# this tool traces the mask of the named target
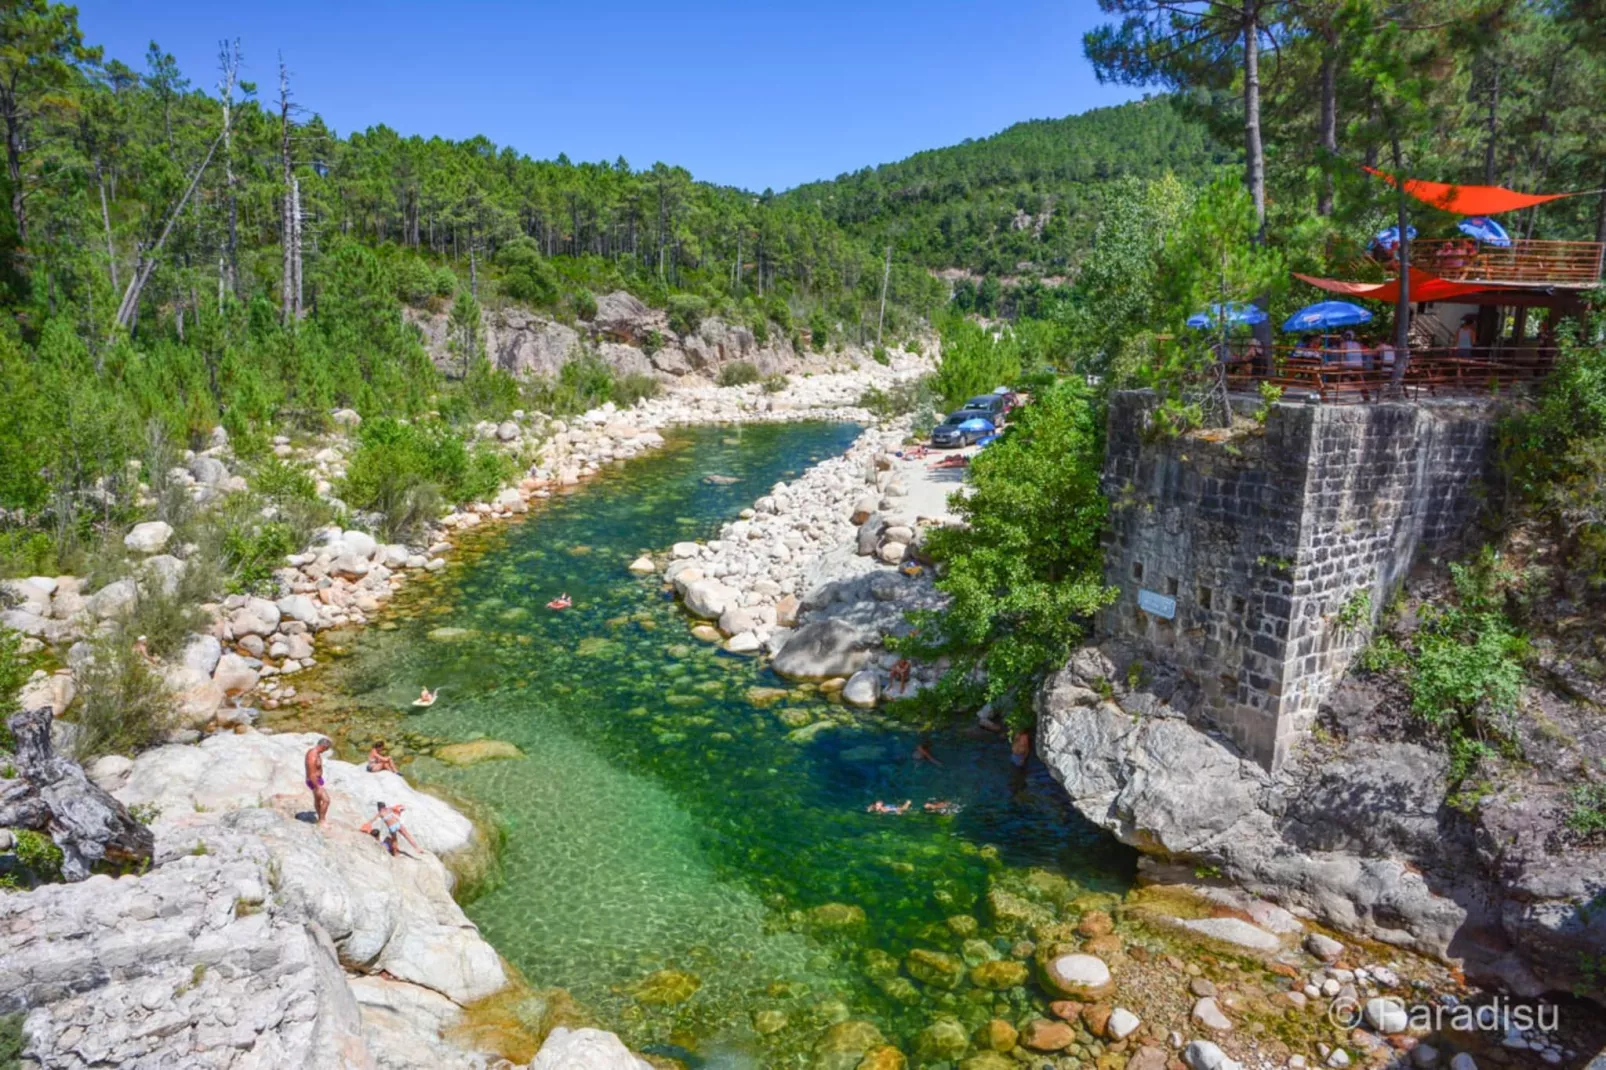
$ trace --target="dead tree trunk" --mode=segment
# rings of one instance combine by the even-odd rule
[[[290,99],[287,70],[281,55],[279,67],[281,134],[280,142],[282,187],[281,210],[282,214],[281,229],[282,263],[281,292],[281,323],[288,326],[296,317],[294,296],[296,268],[295,232],[296,228],[294,197],[292,189],[293,175],[290,146]]]
[[[16,741],[16,763],[22,782],[10,781],[0,791],[0,825],[47,831],[63,853],[62,874],[70,881],[86,880],[94,864],[103,860],[121,865],[134,866],[150,863],[155,848],[151,830],[136,820],[123,804],[90,781],[77,762],[54,754],[50,738],[53,712],[48,706],[14,715],[7,723]]]
[[[138,306],[140,294],[154,269],[163,246],[178,218],[183,211],[227,131],[225,130],[213,141],[206,156],[196,170],[188,187],[166,222],[156,242],[147,250],[142,250],[139,263],[124,295],[117,314],[117,326],[128,328]],[[223,266],[220,262],[220,288],[219,301],[221,310],[224,287]]]

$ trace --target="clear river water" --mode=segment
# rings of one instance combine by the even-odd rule
[[[1034,868],[1069,877],[1074,893],[1123,892],[1131,883],[1133,855],[1083,822],[1041,766],[1016,771],[1001,740],[959,727],[927,733],[941,767],[912,760],[916,728],[833,704],[809,688],[778,696],[753,689],[785,687],[756,658],[733,656],[689,636],[686,619],[657,576],[633,577],[625,566],[642,551],[661,552],[676,540],[705,539],[775,483],[847,448],[859,430],[851,425],[808,423],[676,431],[663,451],[618,466],[584,487],[537,505],[526,519],[474,536],[449,569],[402,592],[382,625],[355,635],[320,683],[347,719],[415,754],[433,744],[486,738],[514,743],[524,756],[457,767],[419,756],[403,772],[489,808],[507,835],[497,884],[467,907],[485,937],[536,986],[561,986],[635,1048],[671,1053],[694,1065],[797,1065],[828,1023],[850,1016],[874,1021],[892,1042],[905,1044],[938,1013],[981,1019],[1043,998],[1025,988],[997,993],[912,983],[887,964],[916,947],[943,949],[968,961],[1008,955],[1012,937],[991,931],[985,899],[991,884],[1028,882]],[[435,707],[416,715],[407,705],[423,684],[442,690]],[[903,817],[867,814],[875,799],[915,803]],[[926,799],[961,803],[954,817],[919,812]],[[575,600],[567,613],[544,608],[561,591]],[[712,473],[736,478],[720,485],[703,482]]]

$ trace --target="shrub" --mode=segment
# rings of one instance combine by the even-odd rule
[[[708,304],[702,297],[692,294],[676,294],[669,298],[667,310],[669,327],[678,334],[684,335],[694,332],[708,313]]]
[[[785,374],[777,373],[765,378],[762,382],[762,391],[767,394],[776,394],[784,391],[787,387],[789,382]]]
[[[716,380],[719,386],[726,387],[741,386],[759,382],[761,378],[759,371],[752,363],[745,361],[735,361],[720,367]]]
[[[639,373],[634,373],[614,379],[609,397],[621,408],[628,408],[642,400],[655,397],[660,393],[662,385],[658,379],[651,375]]]
[[[872,386],[864,391],[858,402],[859,406],[867,409],[881,419],[921,412],[929,413],[934,420],[934,399],[929,376],[918,380],[899,382],[888,390]]]
[[[415,307],[424,305],[430,298],[437,296],[439,276],[419,257],[408,255],[401,258],[396,267],[395,274],[398,297],[404,302]]]
[[[92,641],[90,659],[78,676],[77,723],[80,733],[74,746],[75,756],[82,762],[108,754],[130,754],[156,744],[175,724],[177,717],[172,696],[165,683],[133,648],[133,633],[125,627],[116,629]]]
[[[749,325],[757,345],[761,347],[767,344],[770,336],[768,320],[763,316],[759,314],[751,319]]]
[[[340,489],[342,497],[355,509],[381,514],[380,532],[388,540],[403,540],[417,533],[438,511],[442,501],[461,502],[489,496],[511,475],[512,463],[504,454],[482,445],[471,452],[451,430],[438,422],[408,424],[388,418],[376,418],[361,425],[358,449],[353,453]]]
[[[574,293],[570,300],[572,309],[577,319],[592,320],[597,315],[597,302],[595,296],[590,290],[581,288]]]
[[[270,594],[273,589],[273,571],[284,565],[285,556],[297,551],[300,544],[289,525],[281,522],[269,522],[253,529],[232,527],[224,535],[222,548],[224,565],[229,577],[225,586],[232,593]]]
[[[1570,808],[1564,819],[1565,825],[1574,832],[1587,837],[1606,834],[1606,783],[1586,783],[1574,787],[1569,794]]]
[[[892,643],[899,651],[928,660],[949,656],[952,665],[936,687],[910,701],[929,713],[958,713],[990,701],[1013,726],[1031,722],[1031,698],[1042,676],[1062,665],[1087,632],[1093,613],[1115,593],[1103,585],[1101,539],[1107,505],[1099,490],[1103,437],[1103,416],[1091,389],[1080,379],[1066,379],[1049,388],[1020,413],[1011,429],[974,460],[971,474],[972,494],[954,499],[964,525],[936,528],[927,537],[926,549],[945,569],[937,584],[951,599],[946,610],[910,613],[916,632]]]
[[[891,362],[888,352],[882,345],[877,345],[873,348],[872,355],[872,359],[878,364],[885,366],[889,366]]]
[[[551,264],[541,253],[538,243],[530,237],[519,237],[503,245],[497,252],[495,261],[502,270],[502,291],[511,298],[535,306],[550,306],[556,303],[559,293],[557,276]]]
[[[651,328],[647,333],[642,343],[642,348],[645,354],[650,357],[658,352],[663,348],[664,340],[661,332],[655,328]]]
[[[810,318],[809,325],[811,346],[817,351],[824,352],[829,342],[830,328],[828,320],[824,311],[817,308]]]

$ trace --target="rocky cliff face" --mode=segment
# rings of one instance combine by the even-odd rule
[[[1213,866],[1250,891],[1338,928],[1464,964],[1468,976],[1529,996],[1574,986],[1584,963],[1606,954],[1606,912],[1588,910],[1601,893],[1606,851],[1598,847],[1556,852],[1541,838],[1507,830],[1514,808],[1493,806],[1475,820],[1445,805],[1448,762],[1440,751],[1408,742],[1354,735],[1344,743],[1311,741],[1275,777],[1245,758],[1228,741],[1189,722],[1198,692],[1171,673],[1144,664],[1134,672],[1138,687],[1124,685],[1134,661],[1129,651],[1088,647],[1046,683],[1039,697],[1038,753],[1084,815],[1144,852],[1191,864]]]
[[[773,337],[761,345],[749,328],[708,316],[693,330],[680,335],[670,329],[666,313],[649,307],[624,290],[599,296],[595,316],[572,327],[513,305],[482,313],[488,354],[495,365],[520,377],[549,377],[588,349],[618,374],[649,374],[670,380],[699,373],[713,375],[720,366],[739,360],[753,364],[763,376],[833,363],[823,355],[796,351],[785,338]],[[422,331],[425,343],[437,364],[447,369],[456,361],[447,344],[447,314],[428,315],[409,310],[408,316]],[[854,350],[847,357],[855,363],[865,355]]]

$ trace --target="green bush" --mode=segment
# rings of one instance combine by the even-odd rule
[[[608,395],[620,408],[628,408],[643,400],[655,397],[661,392],[662,385],[658,379],[651,375],[639,373],[632,373],[615,379]]]
[[[502,271],[501,287],[504,293],[515,300],[539,307],[550,307],[557,302],[559,294],[558,278],[550,262],[542,254],[538,243],[530,237],[519,237],[503,245],[497,252],[495,261]]]
[[[764,316],[758,315],[751,318],[749,325],[757,345],[763,347],[768,343],[770,335],[768,321]]]
[[[762,384],[762,391],[767,394],[777,394],[784,391],[789,383],[787,376],[779,372],[763,379]]]
[[[380,533],[388,540],[406,540],[437,514],[442,502],[460,503],[489,496],[512,475],[512,461],[499,451],[483,446],[470,451],[456,434],[440,422],[404,423],[386,417],[364,422],[359,431],[359,444],[348,464],[346,476],[339,487],[341,496],[353,509],[381,514]]]
[[[1582,836],[1591,837],[1606,834],[1606,783],[1586,783],[1574,787],[1569,794],[1570,808],[1564,820],[1566,827]]]
[[[873,348],[872,355],[872,359],[878,364],[885,366],[890,366],[890,357],[887,350],[882,345],[877,345]]]
[[[408,255],[400,259],[395,268],[397,294],[402,301],[415,307],[425,305],[430,299],[438,296],[438,274],[419,257]]]
[[[645,354],[650,357],[658,352],[663,348],[664,340],[660,331],[653,327],[647,333],[642,342],[642,348]]]
[[[810,341],[813,349],[819,352],[825,351],[830,339],[830,325],[825,313],[822,309],[816,309],[809,319]]]
[[[595,296],[590,290],[581,288],[571,296],[571,306],[576,317],[580,319],[591,320],[597,315],[597,302]]]
[[[934,419],[934,397],[929,376],[917,380],[900,382],[887,390],[872,386],[864,391],[859,399],[858,404],[879,418],[885,419],[919,412],[932,413]]]
[[[704,298],[691,294],[676,294],[669,298],[667,309],[669,327],[678,334],[683,335],[694,332],[708,313],[708,303]]]
[[[299,550],[301,543],[289,525],[281,522],[268,522],[252,529],[232,527],[225,534],[223,544],[224,566],[229,576],[226,586],[231,593],[270,594],[274,590],[273,571],[285,565],[285,557]]]
[[[741,386],[759,382],[762,377],[756,366],[746,361],[734,361],[721,367],[715,380],[719,386],[726,387]]]
[[[123,626],[97,638],[91,642],[92,657],[77,677],[76,723],[81,731],[73,749],[81,763],[108,754],[131,754],[158,743],[178,720],[173,698],[164,681],[133,648],[134,632]]]
[[[924,659],[951,658],[951,668],[934,688],[909,701],[928,715],[968,712],[987,701],[1016,727],[1032,720],[1032,697],[1043,676],[1059,667],[1088,632],[1093,613],[1112,598],[1114,591],[1103,585],[1101,537],[1107,505],[1098,488],[1103,458],[1103,416],[1096,398],[1081,378],[1063,380],[1041,392],[997,442],[977,456],[971,467],[972,494],[954,500],[963,525],[931,529],[925,549],[944,569],[936,583],[951,599],[946,610],[911,613],[914,634],[891,643],[898,651]]]
[[[21,1070],[22,1065],[21,1058],[25,1041],[23,1030],[26,1015],[21,1012],[10,1014],[0,1015],[0,1070]]]
[[[1022,372],[1022,360],[1015,332],[1007,331],[995,339],[991,333],[973,322],[959,317],[950,317],[943,321],[941,351],[933,388],[947,409],[956,408],[970,397],[991,391],[1002,384],[1013,384]]]

